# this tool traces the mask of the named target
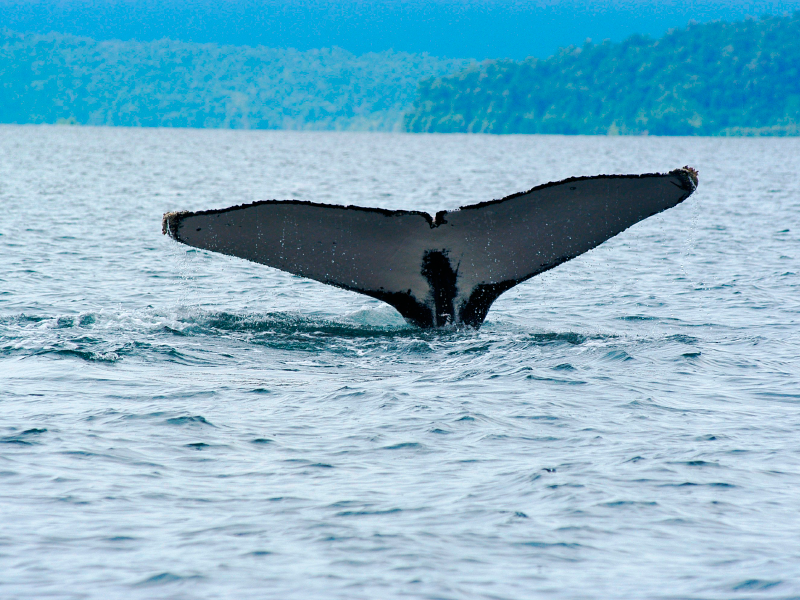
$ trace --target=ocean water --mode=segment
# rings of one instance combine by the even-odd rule
[[[800,139],[742,139],[366,134],[2,126],[0,130],[0,598],[524,599],[529,598],[791,598],[800,590]],[[641,223],[593,251],[504,294],[480,330],[422,331],[406,325],[393,309],[377,301],[229,257],[188,249],[160,235],[160,215],[167,210],[218,208],[272,197],[435,211],[503,196],[573,175],[665,171],[687,164],[700,170],[700,189],[682,205]]]

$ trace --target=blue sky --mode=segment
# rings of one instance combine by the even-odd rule
[[[453,57],[520,59],[529,56],[547,57],[560,47],[582,43],[588,37],[597,42],[607,38],[617,41],[636,32],[659,36],[672,27],[683,27],[692,19],[701,22],[720,19],[730,20],[800,10],[800,0],[764,2],[678,0],[630,2],[528,1],[482,0],[478,1],[364,0],[196,0],[189,2],[174,0],[0,0],[0,26],[22,31],[43,32],[56,31],[104,39],[130,39],[149,40],[167,37],[187,41],[306,49],[338,46],[358,54],[391,49]]]

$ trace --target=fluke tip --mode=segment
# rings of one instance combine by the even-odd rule
[[[168,212],[163,214],[162,221],[162,234],[168,234],[172,239],[177,239],[177,231],[180,217],[187,213],[184,210],[179,212]]]

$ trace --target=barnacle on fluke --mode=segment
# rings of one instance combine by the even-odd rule
[[[590,250],[639,221],[679,204],[693,193],[698,183],[697,171],[687,166],[665,174],[611,175],[572,178],[547,184],[500,199],[440,212],[433,217],[423,212],[319,204],[295,200],[270,200],[218,210],[165,213],[161,231],[184,244],[250,260],[379,299],[395,307],[407,321],[421,327],[440,327],[456,323],[479,327],[492,304],[505,290]]]

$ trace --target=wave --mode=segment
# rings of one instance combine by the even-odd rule
[[[422,330],[409,325],[388,305],[362,309],[334,318],[285,312],[260,313],[215,311],[194,307],[176,306],[169,309],[148,308],[136,310],[105,309],[69,315],[20,314],[0,316],[0,357],[49,356],[62,359],[74,359],[101,365],[113,365],[125,360],[158,361],[192,365],[213,365],[242,356],[242,350],[260,348],[287,352],[328,353],[355,358],[371,357],[389,361],[404,357],[441,355],[442,360],[480,362],[490,357],[519,355],[543,350],[561,354],[561,360],[554,367],[563,372],[575,369],[569,358],[572,349],[591,352],[597,362],[633,360],[637,346],[654,344],[681,348],[682,359],[698,360],[697,339],[686,336],[658,336],[654,339],[595,332],[535,330],[523,324],[491,319],[479,330],[462,327]]]

